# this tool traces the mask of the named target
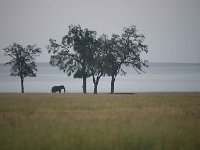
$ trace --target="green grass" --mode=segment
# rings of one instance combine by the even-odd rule
[[[90,94],[85,95],[83,94],[0,94],[0,150],[77,150],[147,150],[180,150],[196,150],[200,149],[200,93],[144,93],[142,94],[118,94],[114,95],[106,94],[100,94],[96,95]]]

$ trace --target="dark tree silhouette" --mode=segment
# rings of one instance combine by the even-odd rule
[[[56,40],[50,39],[50,45],[47,47],[50,53],[52,54],[50,60],[50,64],[53,66],[57,66],[61,70],[67,73],[68,77],[74,74],[74,78],[82,78],[83,80],[83,93],[86,93],[86,79],[92,75],[88,64],[92,57],[91,55],[92,53],[91,52],[93,48],[93,44],[95,40],[96,36],[96,32],[94,31],[88,30],[87,28],[83,29],[79,26],[71,25],[70,24],[68,33],[62,39],[62,40],[61,44],[56,44]]]
[[[108,67],[107,72],[108,76],[111,76],[111,93],[114,93],[114,85],[116,78],[118,74],[124,75],[127,73],[122,69],[122,65],[130,66],[131,65],[138,73],[142,73],[142,68],[143,66],[147,67],[146,61],[142,60],[141,57],[141,53],[143,52],[147,53],[148,51],[147,45],[144,45],[143,42],[145,38],[146,37],[142,34],[137,34],[136,26],[132,26],[128,28],[124,28],[123,33],[121,36],[114,34],[113,34],[111,39],[109,41],[108,39],[107,55],[107,65]]]
[[[103,76],[105,76],[106,72],[106,63],[105,58],[106,60],[105,45],[105,37],[107,36],[103,35],[101,37],[94,41],[96,42],[93,43],[93,47],[90,60],[89,62],[90,70],[92,74],[94,87],[94,94],[97,94],[97,87],[99,83],[100,78]]]
[[[141,67],[147,67],[146,61],[141,59],[141,52],[148,52],[147,45],[144,45],[143,42],[145,38],[143,34],[137,34],[136,26],[131,26],[128,28],[124,28],[122,35],[113,34],[110,40],[106,35],[102,35],[100,38],[96,39],[96,31],[92,31],[87,29],[88,28],[83,29],[79,26],[71,25],[70,24],[68,33],[63,38],[61,44],[58,44],[55,39],[50,39],[50,44],[47,48],[50,54],[51,53],[50,61],[50,65],[59,67],[59,69],[67,73],[69,77],[73,74],[74,78],[83,78],[83,93],[86,93],[86,79],[91,76],[93,77],[94,89],[94,93],[97,93],[97,88],[99,81],[101,77],[106,75],[111,76],[111,93],[114,93],[114,85],[116,78],[118,74],[124,75],[127,73],[122,69],[122,65],[131,66],[139,73],[143,72]]]
[[[31,77],[36,77],[37,66],[36,65],[35,61],[35,57],[40,55],[41,53],[41,49],[36,47],[36,45],[29,45],[25,47],[16,43],[14,43],[8,47],[3,49],[5,55],[11,57],[12,59],[8,62],[4,64],[7,65],[11,65],[11,76],[19,76],[21,80],[21,92],[24,93],[24,78],[28,76]]]

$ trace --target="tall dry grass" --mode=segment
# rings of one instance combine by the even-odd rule
[[[43,149],[54,150],[70,149],[87,150],[107,150],[142,149],[161,149],[165,150],[178,149],[184,150],[193,149],[200,149],[200,93],[146,93],[141,94],[134,94],[130,95],[120,94],[115,95],[105,94],[94,95],[90,94],[85,95],[83,94],[0,94],[0,149],[27,150]]]

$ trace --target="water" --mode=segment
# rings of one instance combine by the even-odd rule
[[[123,68],[127,72],[127,76],[117,76],[115,84],[115,92],[171,92],[200,91],[200,64],[174,63],[150,63],[148,68],[144,68],[146,73],[141,74],[137,74],[133,68],[129,67]],[[38,68],[37,77],[27,77],[24,82],[25,92],[36,93],[34,92],[48,93],[51,91],[51,87],[55,85],[63,85],[66,87],[66,91],[71,93],[74,92],[82,92],[82,79],[75,79],[72,77],[68,77],[65,73],[61,72],[58,68],[52,67],[47,63],[38,63]],[[5,66],[2,64],[0,64],[0,92],[21,92],[20,81],[20,77],[15,77],[9,76],[10,72],[9,66]],[[110,93],[110,82],[111,78],[106,76],[101,78],[98,87],[98,92],[103,92]],[[92,78],[87,78],[87,93],[93,93],[93,87]]]

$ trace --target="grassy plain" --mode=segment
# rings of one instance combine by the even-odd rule
[[[96,95],[90,94],[6,94],[0,94],[0,149],[5,150],[79,150],[161,150],[195,150],[200,149],[200,93],[142,93],[140,94],[100,94]]]

